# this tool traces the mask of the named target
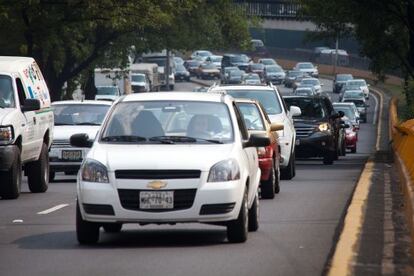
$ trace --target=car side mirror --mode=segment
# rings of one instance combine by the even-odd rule
[[[290,106],[290,107],[289,111],[292,117],[300,116],[301,114],[301,109],[299,107],[295,106]]]
[[[25,112],[31,111],[35,111],[40,109],[40,101],[37,99],[25,99],[22,107],[21,108],[22,111]]]
[[[272,123],[271,126],[271,131],[277,131],[282,130],[284,129],[284,125],[279,123]]]
[[[270,141],[269,137],[261,135],[253,134],[251,134],[248,141],[243,143],[243,147],[245,148],[250,147],[265,147],[270,145]]]
[[[80,134],[75,134],[70,137],[70,145],[74,147],[85,148],[91,148],[93,144],[93,141],[89,140],[89,138],[88,134],[84,133],[78,133]]]

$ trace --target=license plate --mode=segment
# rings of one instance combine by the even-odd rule
[[[140,196],[139,203],[140,209],[173,209],[174,207],[174,192],[172,191],[142,191],[140,192]]]
[[[82,151],[80,150],[62,150],[62,159],[64,160],[77,161],[81,161],[82,159]]]
[[[300,145],[300,140],[298,139],[296,139],[295,144],[296,146]]]

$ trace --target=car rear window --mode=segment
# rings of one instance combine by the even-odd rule
[[[291,107],[289,106],[296,106],[300,108],[301,110],[301,115],[294,118],[302,118],[321,119],[326,117],[326,115],[323,107],[320,101],[316,99],[312,98],[301,97],[295,98],[296,97],[292,97],[290,98],[284,98],[285,101],[289,108]]]

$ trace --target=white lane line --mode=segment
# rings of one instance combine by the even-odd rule
[[[375,107],[373,121],[372,123],[374,126],[377,122],[378,112],[378,107],[379,105],[378,100],[376,95],[373,95],[373,98],[375,102]]]
[[[382,132],[381,133],[382,127],[382,122],[383,110],[383,106],[384,102],[382,93],[379,91],[374,89],[370,89],[375,93],[376,93],[379,98],[378,102],[380,103],[377,105],[379,109],[379,111],[380,112],[375,112],[376,115],[378,113],[378,121],[377,130],[377,134],[376,147],[375,145],[376,151],[379,151],[380,149],[381,136]]]
[[[39,215],[41,215],[48,214],[63,208],[69,205],[70,204],[60,204],[58,205],[53,207],[37,213]]]

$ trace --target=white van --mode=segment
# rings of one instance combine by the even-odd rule
[[[22,174],[22,167],[24,166],[25,173],[28,177],[28,183],[30,191],[35,193],[44,192],[48,189],[49,173],[49,162],[48,153],[52,140],[54,121],[49,91],[39,68],[33,58],[23,57],[0,57],[0,180],[0,198],[5,199],[13,199],[19,197]]]

